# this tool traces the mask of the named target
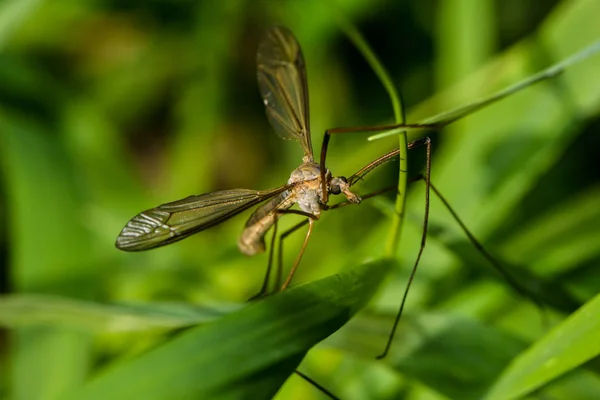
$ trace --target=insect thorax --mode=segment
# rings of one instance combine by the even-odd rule
[[[300,209],[317,217],[321,214],[321,209],[320,205],[322,200],[321,173],[319,165],[313,162],[308,162],[301,165],[291,173],[288,183],[296,186],[292,189],[296,194],[296,201]],[[328,170],[326,174],[326,180],[331,176]]]
[[[308,181],[312,181],[316,179],[320,179],[320,169],[319,165],[313,162],[308,162],[299,166],[297,169],[293,170],[288,181],[288,184],[293,184]]]

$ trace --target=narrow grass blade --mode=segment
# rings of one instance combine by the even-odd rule
[[[103,304],[54,296],[39,295],[15,294],[0,297],[0,325],[9,328],[17,328],[33,326],[61,327],[81,329],[91,332],[121,332],[144,331],[155,329],[177,329],[211,321],[239,308],[234,306],[211,309],[196,307],[186,304],[170,304],[152,303],[119,305],[115,304]]]
[[[379,79],[389,96],[394,112],[394,116],[396,124],[404,124],[406,121],[405,111],[401,97],[393,83],[389,74],[358,30],[348,21],[340,18],[339,20],[342,27],[355,46],[363,56]],[[408,178],[407,174],[408,166],[408,140],[405,129],[395,132],[400,133],[399,138],[399,170],[398,187],[395,205],[395,212],[392,218],[392,225],[389,232],[385,251],[386,257],[392,257],[396,252],[401,236],[401,231],[406,201],[406,187],[408,183]]]
[[[231,314],[214,323],[190,329],[161,346],[137,358],[117,365],[94,379],[82,388],[70,394],[67,399],[87,400],[92,399],[129,399],[133,398],[156,399],[196,399],[271,398],[296,367],[310,348],[337,330],[370,299],[393,262],[382,260],[364,264],[349,271],[283,292]]]
[[[503,400],[519,398],[537,389],[597,356],[600,354],[600,318],[600,295],[597,295],[548,334],[515,359],[488,393],[485,400]]]
[[[505,88],[487,97],[466,105],[433,116],[422,120],[410,127],[397,128],[368,137],[369,141],[381,139],[390,136],[398,134],[399,132],[418,129],[436,128],[440,128],[458,120],[476,111],[494,103],[537,83],[554,77],[560,74],[570,67],[600,52],[600,41],[597,41],[579,52],[561,61],[542,71]]]
[[[14,0],[10,1],[5,1],[0,7],[0,51],[2,51],[4,47],[9,40],[15,29],[17,29],[23,20],[34,10],[38,4],[42,3],[42,0]]]

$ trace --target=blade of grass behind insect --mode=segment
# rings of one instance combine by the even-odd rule
[[[389,96],[393,107],[394,117],[397,124],[405,124],[405,113],[401,97],[394,85],[389,74],[386,70],[355,26],[345,19],[339,18],[339,22],[342,28],[358,50],[363,56],[381,82]],[[400,151],[399,160],[399,172],[398,187],[395,205],[395,213],[392,219],[392,223],[385,249],[385,255],[392,258],[396,253],[397,248],[400,241],[403,218],[405,213],[408,162],[407,161],[407,149],[408,141],[406,131],[401,131],[399,135],[399,147]]]
[[[25,294],[0,295],[0,326],[13,329],[17,328],[37,326],[54,327],[63,327],[97,333],[112,332],[146,332],[154,330],[170,330],[183,328],[215,320],[241,307],[237,305],[225,305],[209,307],[202,307],[179,303],[161,303],[155,302],[145,303],[105,304],[56,296]]]
[[[528,266],[539,275],[548,277],[573,272],[573,269],[598,256],[600,249],[597,245],[600,241],[600,233],[597,228],[600,224],[600,187],[593,187],[591,190],[579,193],[540,215],[509,238],[503,245],[503,251],[507,260],[515,264],[521,263]],[[564,240],[567,236],[571,240]]]
[[[20,26],[21,22],[29,16],[42,1],[43,0],[13,0],[5,2],[0,7],[0,52],[2,50],[10,38],[13,32]]]
[[[31,121],[32,117],[22,118],[0,109],[1,151],[2,170],[5,186],[8,230],[11,234],[12,287],[20,291],[71,292],[90,295],[93,290],[90,286],[68,287],[61,286],[64,276],[85,274],[91,265],[84,261],[90,252],[90,235],[83,228],[77,215],[77,200],[81,194],[77,189],[69,163],[69,157],[62,145],[51,132],[37,123]],[[12,395],[14,399],[53,398],[67,388],[80,383],[89,366],[90,337],[81,331],[54,327],[48,328],[28,327],[14,331],[11,343]]]
[[[420,125],[434,125],[442,127],[458,120],[474,112],[503,99],[539,82],[555,77],[570,67],[585,60],[590,57],[600,52],[600,41],[596,41],[569,57],[553,65],[514,84],[508,86],[488,96],[471,103],[435,115],[416,122]],[[369,137],[368,140],[379,140],[399,133],[400,129],[393,129]],[[402,130],[410,130],[423,129],[417,127],[407,127]]]
[[[179,400],[205,398],[216,399],[253,398],[271,398],[296,367],[310,348],[337,330],[368,302],[389,270],[395,263],[390,260],[379,260],[366,263],[320,280],[290,289],[244,308],[210,324],[192,328],[177,336],[170,341],[138,357],[113,366],[81,388],[70,393],[66,398],[82,400],[97,399],[129,399],[133,398],[158,399],[175,398]]]
[[[478,320],[458,313],[436,312],[407,316],[405,323],[398,332],[398,340],[403,345],[394,347],[385,363],[399,374],[426,385],[449,398],[465,400],[481,398],[500,373],[518,353],[527,347],[525,342]],[[375,315],[361,314],[344,329],[327,339],[324,344],[367,358],[378,350],[376,344],[386,339],[393,315]]]
[[[456,211],[479,239],[484,240],[508,219],[518,220],[520,216],[514,214],[538,180],[560,161],[559,157],[582,129],[585,123],[570,93],[578,92],[580,86],[592,91],[595,86],[591,74],[585,74],[581,78],[582,72],[600,61],[598,55],[591,57],[596,48],[590,53],[581,53],[587,62],[569,68],[564,75],[531,88],[477,113],[469,118],[470,132],[468,139],[456,143],[453,137],[448,137],[443,148],[439,147],[436,159],[443,168],[438,169],[435,181],[446,197],[450,199]],[[540,38],[541,29],[531,38],[518,43],[497,59],[503,64],[491,63],[497,65],[498,75],[508,76],[503,71],[522,74],[528,70],[538,70],[537,65],[548,65],[560,60],[575,60],[571,55],[580,51],[582,44],[596,42],[598,37],[597,32],[584,29],[584,36],[575,43],[571,40],[564,40],[571,45],[561,47],[561,52],[556,52],[554,42],[550,40],[547,34]],[[596,26],[592,16],[598,14],[588,7],[587,14],[590,18],[573,21],[575,27]],[[469,185],[469,194],[465,196],[464,187],[451,181],[457,177]],[[580,76],[579,85],[568,85],[567,77]],[[544,48],[552,48],[556,58],[548,56],[540,46],[541,42],[545,43]],[[549,26],[547,30],[561,37],[566,36],[563,31]],[[543,207],[534,207],[527,215],[532,215]],[[466,165],[465,160],[472,160]]]
[[[597,295],[557,327],[514,360],[487,395],[487,400],[520,398],[600,354],[600,321],[597,317],[600,313],[600,295]]]

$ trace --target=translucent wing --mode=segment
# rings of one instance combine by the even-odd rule
[[[259,45],[257,57],[257,70],[259,87],[264,101],[268,118],[278,135],[285,139],[291,139],[299,141],[303,148],[305,162],[313,161],[313,156],[309,126],[308,92],[305,65],[300,46],[291,32],[286,28],[278,26],[269,29]]]
[[[142,212],[129,221],[117,238],[115,247],[127,251],[137,251],[150,249],[175,242],[213,226],[228,219],[253,206],[284,192],[289,186],[284,186],[268,191],[258,191],[243,189],[224,190],[196,196],[190,196],[184,199],[164,204],[152,209]]]

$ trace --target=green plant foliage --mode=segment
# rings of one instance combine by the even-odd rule
[[[591,54],[573,64],[572,57],[600,40],[600,3],[594,0],[531,2],[478,0],[410,1],[152,1],[6,0],[0,6],[0,325],[4,328],[0,345],[0,399],[228,398],[322,399],[325,395],[292,373],[297,368],[343,399],[495,399],[516,398],[595,399],[600,391],[597,337],[600,249],[599,125],[600,105],[600,56]],[[397,196],[385,195],[324,213],[317,222],[291,290],[249,304],[245,301],[259,290],[268,253],[249,258],[238,253],[236,243],[247,213],[180,242],[147,252],[123,253],[114,248],[114,240],[125,222],[142,210],[194,194],[230,188],[267,189],[283,185],[303,155],[298,144],[278,138],[269,126],[256,83],[256,49],[264,28],[274,24],[288,26],[302,46],[307,67],[313,147],[317,156],[325,128],[391,124],[400,119],[401,105],[395,90],[401,91],[408,123],[423,121],[465,105],[477,110],[459,121],[430,133],[433,145],[432,180],[472,232],[520,284],[544,303],[543,311],[510,287],[473,247],[442,204],[432,193],[428,242],[388,358],[375,361],[386,341],[421,240],[424,183],[409,184],[400,245],[391,247]],[[366,134],[332,136],[326,165],[335,176],[347,176],[399,145],[396,136],[368,142]],[[423,170],[423,152],[417,149],[403,156],[406,167],[392,160],[353,187],[360,195],[397,184],[399,168],[411,178]],[[475,102],[564,62],[566,70],[480,109]],[[284,240],[283,265],[288,269],[304,239],[304,228]],[[300,222],[299,216],[284,216],[278,227],[280,233]],[[426,132],[408,131],[408,140],[415,140]]]
[[[161,346],[131,361],[118,365],[66,398],[79,399],[100,399],[108,396],[117,399],[140,397],[151,399],[175,398],[179,399],[212,398],[271,398],[294,370],[308,349],[338,329],[370,298],[390,266],[390,262],[376,262],[365,264],[349,273],[329,277],[311,284],[292,289],[223,318],[214,323],[188,330]]]
[[[494,399],[516,398],[549,382],[569,370],[586,362],[600,354],[600,349],[597,338],[600,334],[600,324],[596,317],[600,311],[600,296],[597,296],[556,327],[547,335],[535,343],[531,348],[524,352],[513,362],[490,392],[487,398]]]

